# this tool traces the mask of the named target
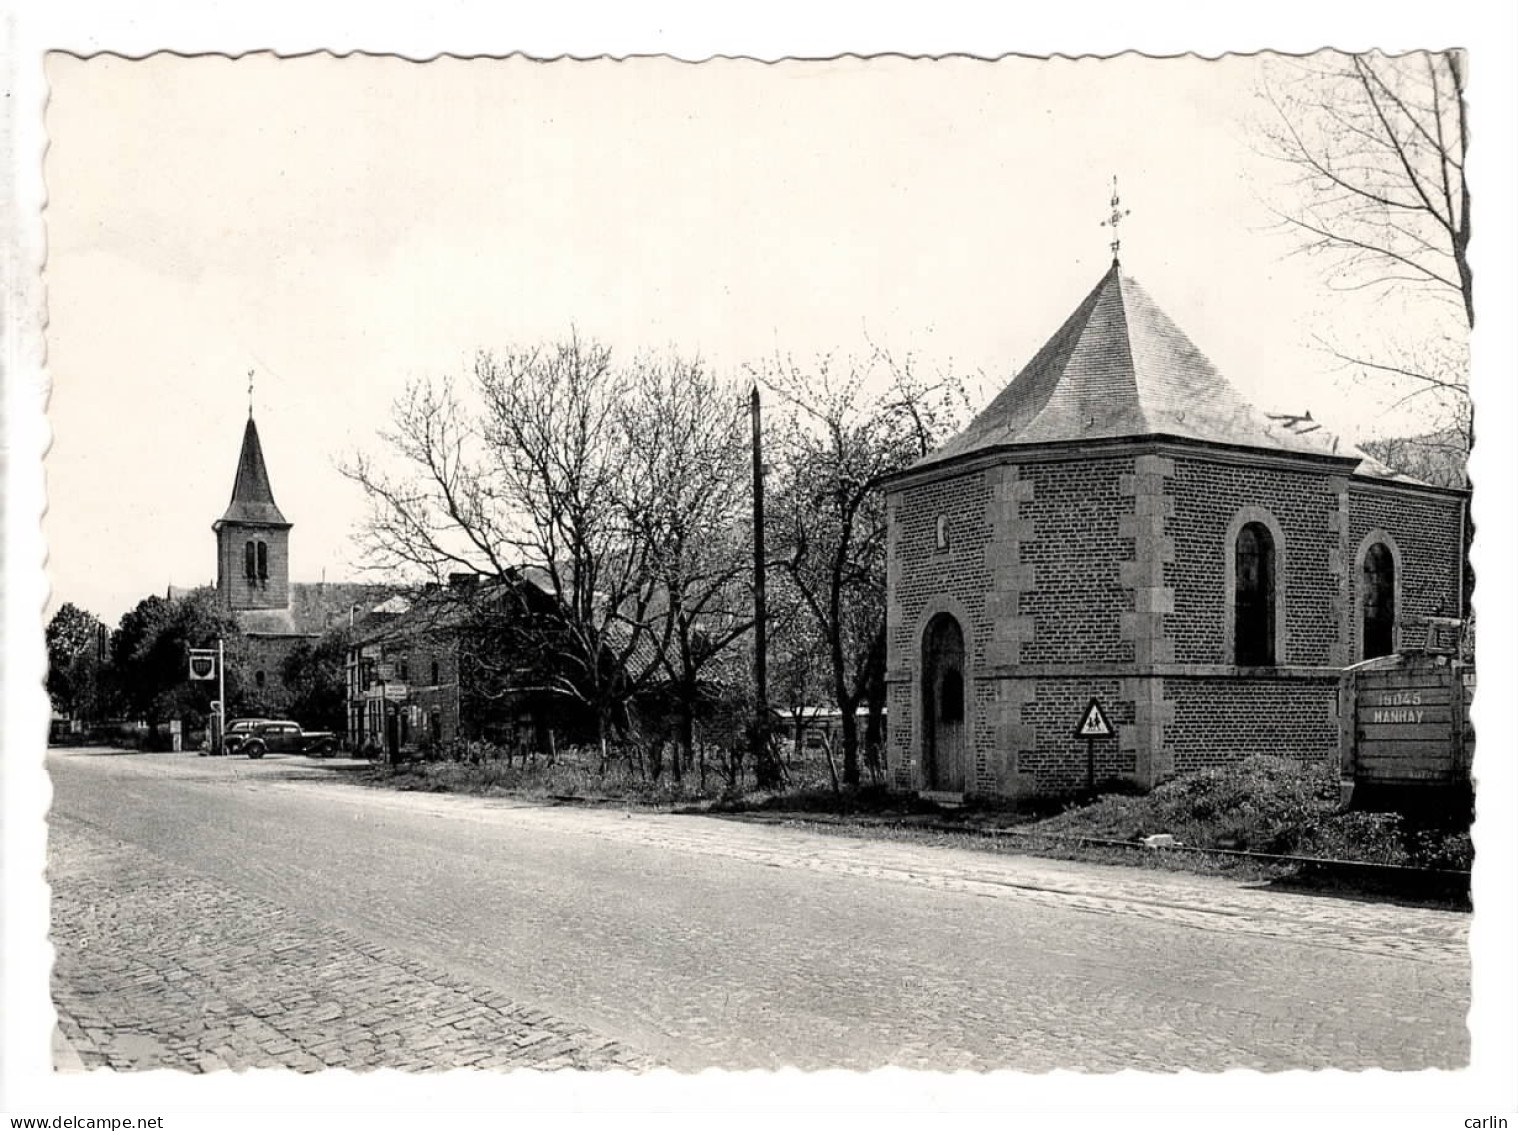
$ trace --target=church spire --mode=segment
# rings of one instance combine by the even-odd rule
[[[288,523],[275,503],[257,429],[251,413],[246,423],[230,505],[218,523],[238,523],[289,527]]]

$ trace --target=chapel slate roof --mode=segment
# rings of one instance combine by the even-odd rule
[[[1238,447],[1361,460],[1357,473],[1409,481],[1313,423],[1309,417],[1273,419],[1250,405],[1115,260],[1110,270],[1047,343],[1000,394],[957,436],[913,466],[913,471],[1008,446],[1037,445],[1160,436]]]
[[[255,422],[250,414],[246,425],[230,505],[216,525],[223,523],[242,523],[286,527],[290,526],[275,502]]]

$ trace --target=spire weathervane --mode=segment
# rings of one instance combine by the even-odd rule
[[[250,420],[253,416],[254,377],[254,369],[248,371],[249,384],[248,382],[248,394],[249,414]]]
[[[1110,202],[1111,210],[1109,218],[1103,221],[1101,226],[1111,227],[1113,237],[1109,246],[1112,252],[1114,264],[1118,262],[1120,246],[1119,226],[1122,220],[1130,214],[1131,209],[1122,209],[1118,188],[1117,178],[1114,174]]]

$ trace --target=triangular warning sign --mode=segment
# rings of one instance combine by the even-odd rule
[[[1091,738],[1110,737],[1115,733],[1098,700],[1093,696],[1084,712],[1076,731],[1076,738]]]

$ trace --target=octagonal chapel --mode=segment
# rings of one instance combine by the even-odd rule
[[[961,435],[889,481],[888,652],[889,763],[896,786],[947,795],[1027,795],[1067,792],[1119,780],[1147,788],[1175,775],[1264,753],[1333,760],[1338,746],[1337,689],[1341,668],[1411,642],[1425,616],[1461,616],[1467,492],[1429,486],[1393,472],[1303,417],[1277,419],[1252,408],[1115,260],[1111,268],[1053,337]]]

